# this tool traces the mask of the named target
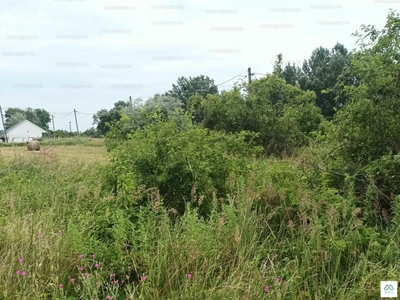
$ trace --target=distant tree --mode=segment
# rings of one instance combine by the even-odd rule
[[[191,77],[187,78],[183,77],[178,78],[177,83],[172,85],[172,90],[168,91],[163,95],[175,97],[182,101],[184,109],[188,109],[187,104],[189,98],[197,93],[203,97],[205,97],[209,94],[213,95],[218,94],[218,88],[215,84],[213,79],[212,79],[207,76],[201,75],[193,78]]]
[[[13,108],[11,107],[6,110],[4,115],[6,119],[11,118],[11,116],[15,115],[16,113],[20,113],[24,114],[24,110],[19,108]]]
[[[209,95],[203,100],[199,96],[191,98],[191,102],[199,108],[203,116],[202,124],[205,128],[232,133],[247,131],[258,133],[259,137],[255,141],[265,149],[267,154],[276,154],[280,155],[284,153],[290,154],[298,147],[307,145],[314,132],[318,130],[319,125],[323,119],[320,110],[315,104],[315,93],[311,91],[302,91],[299,87],[288,84],[276,74],[270,74],[259,80],[255,80],[247,87],[248,91],[247,96],[241,95],[239,86],[228,92],[224,91],[219,95]]]
[[[82,133],[83,136],[87,136],[97,138],[101,136],[100,132],[95,129],[97,128],[92,127],[86,130]]]
[[[26,120],[26,118],[25,114],[20,112],[16,112],[8,118],[7,118],[5,123],[6,129],[8,129],[20,122],[24,120]]]
[[[128,107],[132,105],[133,104],[128,101],[122,101],[122,100],[115,103],[114,104],[114,108],[110,109],[111,110],[103,109],[102,109],[95,114],[93,116],[93,125],[96,125],[96,129],[103,135],[107,133],[110,129],[110,125],[116,122],[121,119],[121,113],[122,109]]]
[[[325,118],[330,119],[334,116],[336,104],[335,99],[336,95],[333,89],[339,77],[342,73],[346,66],[350,64],[350,57],[347,49],[342,44],[338,43],[331,50],[321,47],[317,48],[313,51],[310,60],[304,60],[302,68],[302,73],[298,80],[302,90],[310,90],[315,92],[317,96],[317,100],[316,104],[320,107]]]
[[[286,83],[290,84],[294,86],[295,86],[299,83],[299,79],[302,73],[300,67],[297,66],[293,63],[292,65],[290,62],[286,64],[282,72],[280,77],[284,79],[285,79]]]
[[[173,97],[156,94],[154,97],[148,99],[144,105],[144,109],[150,113],[150,112],[155,110],[158,108],[160,108],[163,114],[165,119],[169,117],[168,116],[172,114],[175,109],[179,108],[183,108],[183,103],[180,99]]]
[[[76,136],[79,134],[76,132],[70,132],[66,130],[56,130],[55,132],[49,131],[52,132],[52,136],[55,137],[60,138],[64,138]]]
[[[277,55],[277,60],[275,62],[273,70],[273,74],[279,77],[282,77],[282,62],[283,56],[281,53]]]
[[[47,111],[43,109],[38,108],[34,110],[34,112],[39,119],[40,121],[40,125],[38,126],[44,129],[47,130],[49,129],[49,124],[51,121],[50,113]]]
[[[40,118],[38,117],[36,113],[32,108],[28,107],[24,112],[26,119],[39,126],[40,128],[41,124],[42,126]]]
[[[19,122],[24,120],[28,120],[40,127],[46,130],[50,129],[49,128],[48,123],[51,121],[49,112],[43,109],[38,108],[33,110],[33,109],[28,107],[25,111],[19,108],[8,108],[5,112],[5,116],[6,120],[5,121],[7,129],[13,126]]]

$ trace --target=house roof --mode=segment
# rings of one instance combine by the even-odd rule
[[[7,128],[7,133],[8,133],[17,127],[19,127],[22,123],[26,123],[27,122],[38,128],[44,132],[48,132],[47,131],[40,127],[30,121],[26,119],[24,120],[23,120],[17,123],[13,126],[8,129]]]

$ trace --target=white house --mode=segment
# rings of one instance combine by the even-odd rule
[[[8,141],[11,142],[24,142],[42,137],[42,134],[48,132],[42,128],[41,128],[28,120],[24,120],[16,124],[7,130]]]

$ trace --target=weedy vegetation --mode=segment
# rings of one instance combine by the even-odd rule
[[[400,156],[398,85],[398,50],[400,17],[391,11],[384,31],[365,26],[361,30],[370,34],[371,44],[360,38],[360,50],[351,54],[349,65],[335,81],[334,88],[319,95],[302,89],[283,78],[278,64],[272,75],[218,94],[192,95],[182,108],[153,105],[149,111],[128,106],[112,112],[119,117],[114,123],[102,122],[105,139],[42,140],[39,153],[28,153],[25,146],[2,144],[0,156],[0,299],[261,299],[378,299],[380,280],[397,280],[400,276]],[[325,93],[332,94],[345,104],[337,107],[330,121],[315,103],[317,98]]]

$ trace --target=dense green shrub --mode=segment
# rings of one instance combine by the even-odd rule
[[[318,128],[323,119],[320,109],[315,104],[316,94],[310,91],[304,92],[298,87],[286,84],[284,80],[274,75],[267,75],[266,77],[252,82],[249,86],[243,86],[248,93],[242,94],[238,86],[229,92],[223,91],[220,96],[216,95],[208,95],[204,100],[198,95],[192,97],[189,101],[191,110],[196,117],[201,116],[203,126],[210,129],[233,133],[245,130],[259,134],[256,140],[259,145],[263,146],[267,154],[281,155],[293,153],[297,148],[308,144],[312,135]]]
[[[247,166],[245,158],[260,152],[260,148],[250,146],[246,141],[251,135],[244,132],[237,134],[227,134],[215,131],[211,131],[192,125],[190,115],[177,115],[166,121],[161,121],[147,126],[142,130],[138,130],[130,136],[129,140],[122,142],[119,146],[112,150],[113,171],[111,175],[114,179],[115,185],[117,189],[129,195],[143,185],[149,188],[157,187],[167,207],[182,215],[187,201],[195,201],[200,208],[200,212],[206,216],[211,209],[211,200],[215,197],[224,197],[228,191],[228,179],[231,173],[244,174]]]

